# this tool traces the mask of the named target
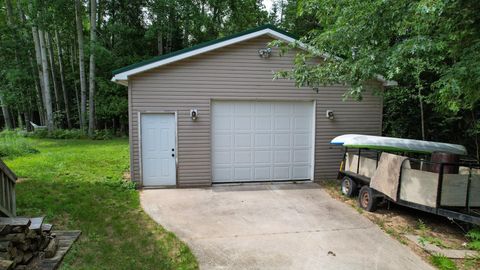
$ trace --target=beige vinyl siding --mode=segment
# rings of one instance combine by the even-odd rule
[[[141,183],[138,122],[140,112],[162,112],[169,111],[178,113],[178,145],[177,154],[178,158],[177,185],[181,187],[200,186],[207,186],[211,184],[211,167],[210,106],[211,100],[316,100],[316,116],[315,165],[314,176],[316,181],[336,176],[342,154],[338,147],[332,147],[328,142],[335,136],[346,133],[357,133],[379,135],[381,131],[382,103],[381,98],[370,93],[366,93],[362,102],[350,101],[342,102],[342,96],[347,88],[339,85],[335,86],[321,87],[318,94],[309,88],[295,88],[293,81],[281,79],[273,81],[273,71],[292,68],[293,52],[281,58],[275,49],[270,58],[264,60],[258,56],[257,51],[273,39],[267,36],[257,38],[232,45],[160,67],[129,78],[131,155],[132,163],[132,179]],[[195,122],[190,119],[189,111],[194,108],[198,109],[199,117]],[[325,118],[325,110],[334,110],[335,120],[331,121]]]

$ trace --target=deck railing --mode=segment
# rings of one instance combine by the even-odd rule
[[[15,174],[5,165],[1,159],[0,161],[0,216],[7,216],[12,217],[16,215],[16,205],[15,190],[15,186],[17,178]]]

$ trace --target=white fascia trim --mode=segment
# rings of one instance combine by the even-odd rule
[[[140,67],[117,74],[111,79],[111,81],[125,85],[126,81],[128,81],[129,76],[143,72],[152,69],[174,62],[197,55],[230,45],[247,40],[261,36],[266,34],[278,39],[281,39],[287,42],[295,42],[296,40],[288,36],[274,30],[266,28],[262,30],[234,38],[195,50],[191,51],[181,54],[165,59],[154,62]]]

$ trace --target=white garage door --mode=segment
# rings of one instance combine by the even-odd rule
[[[213,182],[236,182],[259,181],[292,180],[299,180],[312,179],[313,155],[313,146],[314,110],[313,102],[264,102],[242,101],[212,101],[212,166]]]

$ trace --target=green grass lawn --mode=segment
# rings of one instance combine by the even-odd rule
[[[48,222],[53,223],[56,229],[77,229],[82,231],[82,236],[65,258],[62,269],[198,269],[197,263],[189,248],[172,233],[168,232],[151,220],[140,208],[139,195],[130,182],[123,179],[123,174],[129,170],[128,140],[120,139],[104,141],[80,140],[60,140],[28,139],[41,152],[4,160],[20,179],[16,187],[17,201],[17,214],[23,216],[46,216]]]

